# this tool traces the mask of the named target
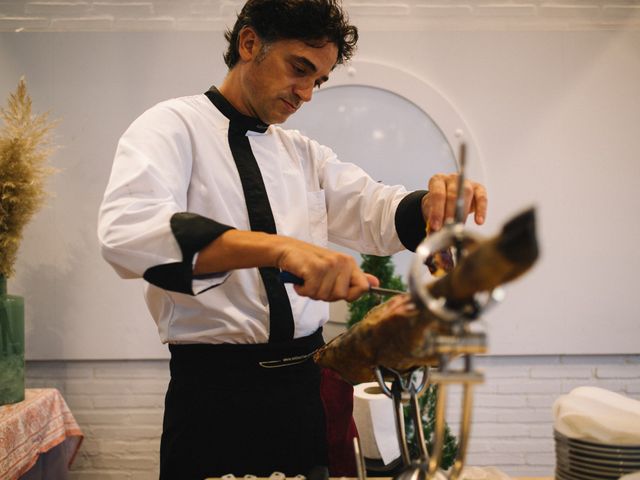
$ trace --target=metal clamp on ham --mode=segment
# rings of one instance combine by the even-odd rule
[[[471,424],[474,385],[484,381],[483,374],[474,368],[474,355],[487,353],[486,333],[472,327],[486,309],[502,298],[501,285],[518,277],[529,269],[538,257],[534,210],[530,209],[518,215],[506,223],[498,235],[486,240],[464,228],[462,188],[459,187],[455,221],[448,223],[441,231],[427,236],[417,249],[410,273],[408,293],[396,296],[371,310],[364,319],[317,351],[314,358],[319,365],[336,370],[347,382],[358,383],[375,380],[386,395],[393,399],[394,411],[403,468],[396,478],[404,480],[412,479],[459,478],[464,465]],[[459,383],[463,389],[461,418],[456,462],[446,474],[438,470],[444,442],[444,429],[448,386]],[[427,451],[418,399],[430,383],[438,386],[433,448],[431,454]],[[411,458],[404,421],[404,408],[408,404],[417,435],[419,450],[417,458]],[[429,273],[437,256],[449,254],[455,259],[435,281]],[[365,464],[357,439],[354,439],[359,478],[366,478]],[[465,147],[462,143],[459,157],[461,186],[464,179]],[[453,369],[451,361],[462,356],[461,368]]]

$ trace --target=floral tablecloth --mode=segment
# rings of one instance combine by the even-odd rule
[[[27,389],[25,393],[25,401],[0,407],[0,478],[10,480],[17,479],[31,468],[36,462],[39,456],[65,441],[70,442],[68,465],[71,465],[83,438],[83,434],[59,391],[52,388],[43,389]]]

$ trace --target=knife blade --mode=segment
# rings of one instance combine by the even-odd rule
[[[289,272],[285,271],[280,271],[279,278],[282,283],[291,283],[297,285],[303,285],[305,280]],[[407,292],[399,290],[370,286],[369,288],[369,292],[381,295],[391,295],[406,294]]]

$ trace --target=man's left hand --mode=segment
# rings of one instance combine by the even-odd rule
[[[455,174],[436,174],[429,180],[428,189],[429,193],[422,198],[422,210],[425,221],[431,231],[438,231],[446,221],[453,220],[455,216],[457,193],[458,189],[459,175]],[[464,185],[464,219],[473,212],[476,224],[481,225],[485,222],[488,201],[485,187],[477,182],[465,180]]]

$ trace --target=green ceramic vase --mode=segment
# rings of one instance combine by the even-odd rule
[[[0,275],[0,405],[15,403],[24,400],[25,388],[25,378],[24,373],[25,369],[24,354],[25,337],[24,320],[24,301],[22,297],[7,294],[6,279]]]

